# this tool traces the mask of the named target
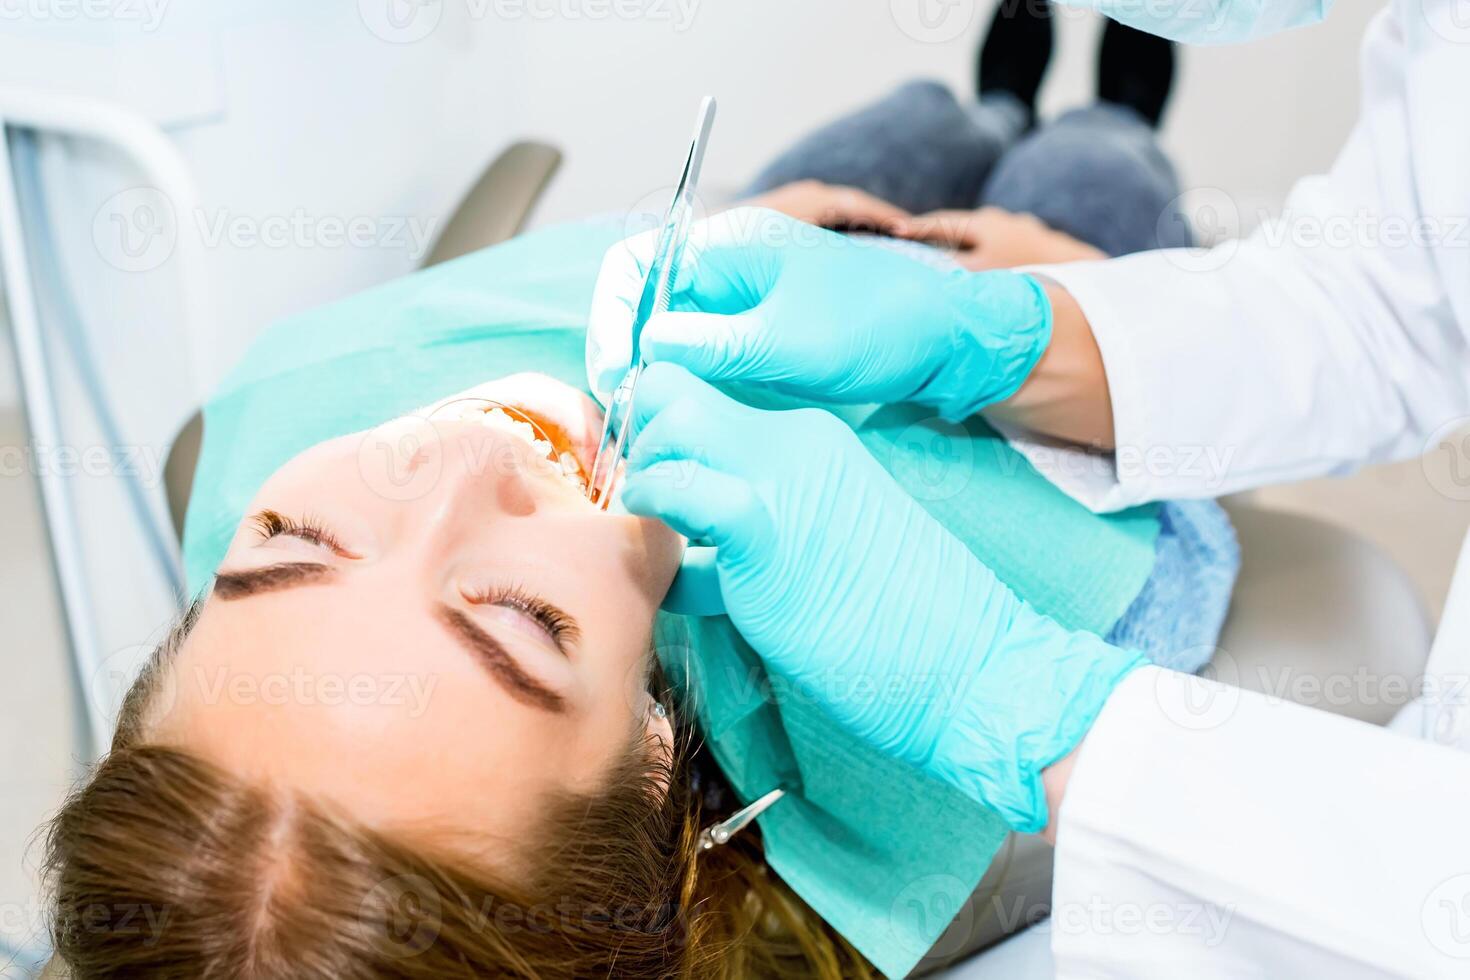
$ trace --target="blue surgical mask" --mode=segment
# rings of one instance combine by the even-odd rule
[[[1333,0],[1056,0],[1063,5],[1094,10],[1130,27],[1184,43],[1206,45],[1238,43],[1297,27],[1313,24],[1323,20]]]

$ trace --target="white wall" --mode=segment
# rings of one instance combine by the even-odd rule
[[[735,187],[782,145],[823,120],[875,97],[906,78],[940,77],[962,93],[970,87],[973,55],[993,5],[957,0],[949,7],[957,25],[968,15],[968,27],[954,39],[927,43],[904,34],[895,13],[927,0],[895,0],[870,4],[832,2],[795,4],[764,0],[722,5],[706,0],[682,34],[663,24],[522,24],[517,42],[525,67],[524,98],[517,117],[530,132],[546,136],[566,148],[570,160],[538,217],[549,221],[634,200],[669,181],[699,93],[710,92],[721,98],[720,115],[706,168],[709,183]],[[1222,188],[1251,213],[1258,202],[1277,206],[1295,177],[1327,167],[1357,113],[1357,53],[1364,26],[1382,5],[1372,0],[1341,0],[1327,22],[1243,47],[1182,50],[1175,96],[1165,120],[1165,140],[1188,186]],[[1092,99],[1098,18],[1084,12],[1060,10],[1057,48],[1041,99],[1044,112],[1055,112]],[[621,54],[615,63],[605,58],[608,47]]]

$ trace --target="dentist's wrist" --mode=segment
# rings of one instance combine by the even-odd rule
[[[1067,755],[1042,771],[1042,780],[1048,811],[1048,822],[1039,836],[1052,846],[1056,845],[1061,809],[1075,764],[1085,742],[1085,736],[1083,741]]]
[[[1086,313],[1068,291],[1051,282],[1043,283],[1052,313],[1052,327],[1047,347],[1022,385],[1006,400],[988,407],[986,414],[1065,441],[1107,451],[1115,446],[1112,404],[1104,362]]]
[[[946,419],[957,423],[985,407],[1011,398],[1025,383],[1050,345],[1053,319],[1050,299],[1039,281],[1030,275],[1006,271],[970,272],[959,270],[945,274],[942,297],[948,309],[948,342],[940,345],[933,371],[911,400],[934,407]]]

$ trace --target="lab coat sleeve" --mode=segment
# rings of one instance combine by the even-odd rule
[[[1363,463],[1417,455],[1443,426],[1470,413],[1470,354],[1447,295],[1443,254],[1465,248],[1465,220],[1430,213],[1416,183],[1415,135],[1405,92],[1405,45],[1397,19],[1386,11],[1370,28],[1362,53],[1362,115],[1330,173],[1301,181],[1291,193],[1281,220],[1264,225],[1249,239],[1227,241],[1211,250],[1159,250],[1111,260],[1040,268],[1040,274],[1061,284],[1077,299],[1096,336],[1107,373],[1115,419],[1116,456],[1085,459],[1009,431],[1020,450],[1060,487],[1095,510],[1112,510],[1150,499],[1212,497],[1265,484],[1345,472]],[[1227,222],[1235,204],[1216,191],[1216,220]]]
[[[1051,926],[1058,977],[1203,978],[1412,976],[1470,976],[1470,836],[1464,824],[1470,809],[1470,755],[1353,721],[1152,666],[1135,672],[1115,692],[1082,746],[1060,813]]]

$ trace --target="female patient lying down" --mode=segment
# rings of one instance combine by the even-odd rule
[[[659,522],[597,510],[578,486],[601,424],[595,402],[549,378],[521,374],[444,401],[411,461],[383,459],[413,491],[385,498],[378,473],[365,476],[361,435],[338,437],[301,453],[275,473],[252,500],[207,598],[197,603],[159,650],[125,704],[111,753],[50,830],[60,949],[79,977],[143,971],[152,976],[594,976],[738,976],[862,972],[860,961],[763,868],[751,844],[738,842],[697,859],[694,842],[706,814],[691,785],[687,733],[679,734],[651,653],[651,622],[678,563],[683,541]],[[154,941],[90,924],[90,911],[131,902],[169,916]],[[486,400],[516,406],[553,446]]]

